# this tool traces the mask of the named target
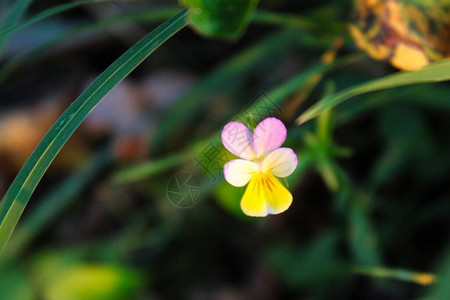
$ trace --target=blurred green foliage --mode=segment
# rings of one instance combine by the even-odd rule
[[[32,268],[31,272],[35,274],[36,283],[35,284],[41,291],[44,298],[52,300],[61,299],[124,299],[132,297],[136,293],[137,287],[141,286],[141,278],[138,273],[126,267],[122,266],[99,264],[90,264],[83,262],[77,261],[77,257],[71,253],[60,253],[44,252],[36,256],[32,263]]]
[[[235,38],[243,34],[251,20],[256,10],[258,0],[180,0],[180,3],[190,8],[189,15],[189,19],[193,27],[201,33],[210,37]]]
[[[193,26],[205,34],[217,37],[242,37],[232,43],[199,38],[187,30],[174,37],[151,61],[129,77],[136,85],[151,72],[158,73],[170,67],[188,72],[195,78],[195,83],[155,116],[145,129],[151,134],[147,160],[121,162],[112,151],[96,150],[83,169],[54,171],[46,177],[0,261],[0,299],[147,299],[151,298],[210,299],[221,298],[268,299],[446,299],[449,294],[448,219],[450,213],[449,172],[450,168],[449,103],[450,88],[447,83],[418,84],[427,81],[440,81],[448,79],[448,61],[414,73],[398,73],[388,65],[359,55],[344,28],[350,18],[343,8],[351,5],[351,1],[319,1],[312,3],[293,1],[261,1],[261,9],[255,12],[256,2],[244,1],[232,11],[210,11],[221,2],[184,1],[189,5],[204,8],[202,14],[189,16]],[[211,179],[195,161],[208,145],[221,146],[218,134],[228,120],[258,118],[261,102],[250,102],[262,90],[271,101],[268,110],[276,108],[288,128],[286,144],[298,154],[299,166],[286,181],[294,196],[293,206],[283,214],[260,219],[244,216],[238,203],[245,189],[230,186],[220,175]],[[1,62],[0,75],[5,81],[0,90],[0,106],[42,83],[25,74],[41,74],[46,67],[56,74],[44,74],[44,81],[57,77],[70,78],[86,77],[83,68],[104,69],[96,63],[110,53],[119,54],[125,51],[115,38],[99,41],[105,30],[127,22],[150,30],[148,23],[159,22],[179,12],[177,7],[162,7],[148,3],[143,10],[139,7],[97,20],[87,17],[57,38],[36,48],[26,49]],[[193,174],[201,183],[201,198],[197,206],[187,209],[177,208],[167,199],[167,183],[179,172]],[[81,39],[74,42],[82,50],[56,51],[61,42],[70,41],[74,36],[98,32],[97,41],[82,47]],[[297,127],[293,118],[299,115],[316,118]],[[84,6],[65,13],[72,19],[84,14]],[[332,45],[338,39],[343,40],[341,49]],[[112,137],[107,137],[106,147],[110,150]],[[77,55],[91,58],[79,63]],[[92,143],[92,149],[106,141]],[[71,66],[74,70],[62,69],[62,65]],[[142,111],[143,116],[151,115],[151,111]]]

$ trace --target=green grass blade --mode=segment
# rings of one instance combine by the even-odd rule
[[[37,147],[17,176],[0,204],[0,249],[2,250],[6,244],[24,209],[37,185],[54,158],[80,124],[92,110],[105,96],[146,58],[169,38],[181,29],[186,26],[185,16],[188,11],[185,10],[158,27],[139,41],[122,55],[95,80],[73,103],[63,114],[49,131]]]
[[[169,18],[181,11],[180,7],[174,6],[166,6],[168,7],[154,8],[130,12],[115,16],[105,18],[99,20],[94,23],[83,24],[75,28],[71,29],[44,43],[17,55],[6,62],[0,70],[0,83],[4,81],[11,73],[21,65],[37,57],[56,44],[65,40],[87,33],[91,34],[97,31],[129,21],[142,22],[160,22]],[[308,30],[308,25],[313,21],[293,15],[287,15],[283,14],[257,11],[254,17],[253,22],[261,24],[276,25],[281,27],[285,27]],[[324,47],[328,47],[328,41],[322,41],[323,38],[320,39]],[[26,25],[19,25],[22,29]],[[271,52],[275,54],[279,54],[275,51]],[[316,44],[318,41],[314,41]]]
[[[413,105],[422,108],[433,110],[450,111],[450,102],[447,98],[450,91],[449,87],[439,86],[435,84],[425,89],[420,85],[407,88],[401,88],[394,91],[388,90],[371,95],[366,95],[363,101],[352,103],[343,104],[337,115],[337,122],[341,124],[352,121],[356,117],[373,110],[382,109],[394,103],[400,103],[403,105]]]
[[[5,19],[0,29],[2,29],[10,26],[16,24],[28,7],[31,4],[32,0],[17,0],[13,5],[10,10]],[[0,34],[0,57],[1,55],[4,47],[7,41],[8,36],[1,36]]]
[[[429,285],[435,281],[435,275],[431,273],[416,272],[408,270],[400,269],[393,269],[382,267],[354,267],[352,271],[358,274],[379,278],[394,279],[409,282],[411,282],[422,285]]]
[[[109,0],[83,0],[78,2],[67,3],[53,7],[39,13],[27,20],[19,24],[11,26],[12,23],[6,24],[10,26],[5,29],[0,31],[0,38],[6,35],[10,34],[14,31],[18,30],[35,23],[44,19],[58,14],[85,4],[96,2],[100,2],[111,1]]]
[[[435,82],[450,80],[450,60],[445,61],[433,64],[418,71],[408,72],[401,72],[362,84],[342,91],[338,93],[324,98],[303,113],[296,121],[298,125],[306,122],[316,117],[322,113],[355,96],[375,91],[404,86],[422,83]]]
[[[91,34],[96,31],[100,31],[131,20],[133,21],[146,22],[161,22],[175,15],[182,10],[179,8],[174,7],[172,8],[160,8],[128,13],[122,15],[105,18],[93,23],[84,24],[72,29],[70,29],[46,42],[31,49],[23,53],[17,55],[13,58],[7,61],[0,70],[0,84],[16,69],[21,65],[31,60],[33,60],[47,50],[61,42],[81,35],[87,33]]]
[[[121,170],[113,176],[112,181],[115,183],[122,184],[124,183],[135,182],[159,173],[168,169],[174,167],[192,157],[191,151],[187,151],[177,154],[170,155],[161,159],[149,162],[136,164],[137,165],[128,166]]]
[[[78,171],[66,179],[55,188],[45,195],[40,200],[37,206],[21,223],[12,236],[3,254],[3,258],[18,256],[33,240],[44,229],[66,208],[74,201],[88,184],[93,179],[112,161],[113,157],[111,147],[108,146],[97,153]]]

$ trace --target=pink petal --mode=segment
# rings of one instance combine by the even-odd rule
[[[255,129],[253,137],[253,148],[257,157],[260,157],[280,147],[284,142],[286,138],[287,132],[286,128],[282,122],[275,118],[271,117],[265,119],[259,123]]]
[[[297,156],[292,149],[283,147],[275,150],[271,152],[266,156],[262,162],[261,169],[263,173],[269,172],[278,177],[286,177],[292,174],[296,168],[298,163]]]
[[[250,160],[255,159],[255,154],[253,150],[252,143],[252,139],[253,137],[249,129],[243,124],[239,122],[229,122],[224,128],[221,135],[223,145],[227,149],[232,153],[237,156],[243,159]]]

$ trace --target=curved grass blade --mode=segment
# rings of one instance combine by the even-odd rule
[[[49,17],[50,17],[79,6],[86,4],[98,2],[104,2],[112,0],[84,0],[80,1],[62,4],[48,9],[39,13],[27,20],[21,23],[16,25],[10,26],[11,24],[6,28],[0,31],[0,38],[6,35],[10,34],[14,31],[18,30]]]
[[[407,270],[401,269],[393,269],[382,267],[357,267],[359,266],[353,268],[353,272],[359,274],[379,278],[383,278],[394,279],[409,282],[411,282],[422,285],[428,285],[434,282],[436,277],[433,273],[426,273]]]
[[[10,10],[5,19],[3,23],[0,27],[0,29],[6,28],[8,26],[16,24],[33,0],[17,0],[13,5]],[[4,49],[2,48],[4,47],[7,40],[8,36],[1,36],[0,34],[0,57]]]
[[[87,32],[91,34],[109,27],[123,23],[127,21],[144,22],[161,22],[177,14],[181,9],[177,6],[166,6],[168,7],[154,8],[130,12],[115,16],[109,17],[99,20],[94,23],[83,24],[75,28],[71,29],[44,43],[17,55],[5,63],[0,70],[0,83],[4,81],[11,73],[21,65],[30,60],[34,59],[48,49],[65,40],[79,36]],[[305,31],[311,29],[312,21],[308,19],[294,15],[290,15],[263,11],[256,11],[253,21],[254,23],[265,24],[296,29],[304,29]],[[326,48],[330,42],[322,37],[320,40],[312,40],[309,37],[309,43],[322,45]],[[308,38],[304,37],[305,41],[301,44],[308,44]],[[22,29],[25,25],[19,25]],[[275,50],[271,52],[277,53]],[[109,1],[107,0],[99,0],[102,1]],[[330,41],[334,38],[333,36]]]
[[[436,63],[417,71],[409,72],[401,72],[362,84],[342,91],[336,94],[325,97],[303,113],[300,117],[297,118],[296,123],[299,125],[308,121],[316,117],[325,111],[330,109],[343,102],[355,96],[366,93],[381,90],[397,87],[412,85],[422,83],[446,81],[450,79],[450,59],[442,62]]]
[[[71,29],[44,43],[17,55],[13,58],[6,62],[0,70],[0,83],[4,81],[18,66],[30,60],[35,58],[47,49],[54,45],[71,37],[78,36],[87,32],[91,34],[108,27],[128,21],[143,22],[160,22],[173,16],[182,10],[177,6],[164,6],[166,7],[154,8],[130,12],[99,20],[94,23],[83,24],[75,28]],[[270,25],[295,29],[303,29],[304,31],[321,29],[325,30],[323,26],[313,26],[314,22],[308,18],[295,15],[266,11],[257,11],[252,21],[253,23]],[[330,42],[336,37],[331,35],[329,38],[322,37],[318,40],[311,37],[304,37],[303,45],[309,44],[316,46],[328,47]],[[33,21],[29,20],[24,23],[17,25],[22,28],[44,19],[40,18]],[[108,1],[110,0],[85,0],[87,2]],[[76,7],[77,6],[69,6],[66,10]],[[7,30],[15,30],[8,27]],[[45,16],[46,18],[55,14]],[[37,15],[31,18],[37,18]],[[68,6],[70,4],[63,4]],[[56,9],[56,7],[50,9]]]
[[[336,116],[336,120],[340,125],[351,121],[362,114],[378,109],[382,109],[393,103],[400,103],[404,105],[411,105],[432,110],[440,110],[450,112],[450,103],[447,98],[450,93],[450,88],[442,86],[433,85],[424,90],[422,86],[415,86],[407,89],[403,89],[393,92],[388,90],[371,95],[367,95],[364,99],[364,101],[343,104],[340,108],[339,112]]]
[[[169,38],[187,25],[185,19],[187,11],[185,10],[180,13],[158,27],[139,41],[121,56],[109,67],[82,93],[62,115],[49,131],[34,151],[19,173],[0,204],[0,248],[2,251],[37,185],[54,158],[81,123],[97,104],[119,83],[145,59]]]
[[[82,168],[66,179],[58,186],[42,197],[36,207],[21,223],[14,233],[3,253],[3,257],[0,260],[1,265],[1,260],[19,256],[22,251],[35,239],[40,232],[49,226],[50,223],[76,199],[89,183],[93,179],[113,160],[113,156],[110,145],[100,150],[89,160],[85,164]]]
[[[253,17],[252,21],[253,23],[279,26],[288,28],[303,29],[307,30],[320,28],[320,24],[309,19],[293,14],[285,14],[277,12],[267,11],[257,11]],[[83,5],[92,3],[112,1],[113,0],[82,0],[74,2],[62,4],[48,9],[37,14],[22,23],[11,26],[11,22],[8,22],[8,26],[0,30],[0,38],[13,32],[58,14]],[[167,7],[155,9],[126,13],[122,15],[113,17],[111,19],[116,18],[129,17],[133,19],[141,19],[145,20],[154,10],[163,10],[172,12],[181,10],[178,6],[167,6]]]
[[[113,176],[112,181],[115,183],[123,184],[124,183],[135,182],[159,173],[168,169],[174,167],[192,157],[190,148],[189,151],[185,151],[181,153],[174,154],[154,161],[144,163],[140,163],[135,165],[129,166],[121,170]]]
[[[26,62],[35,59],[46,50],[65,40],[79,36],[86,33],[92,34],[96,32],[112,26],[120,24],[130,20],[145,22],[161,22],[175,15],[181,11],[181,8],[161,8],[128,13],[103,19],[93,23],[89,23],[81,25],[73,29],[70,29],[46,42],[18,55],[6,62],[4,66],[0,70],[0,83],[4,81],[9,75],[13,71]]]

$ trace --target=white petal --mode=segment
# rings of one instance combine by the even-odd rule
[[[229,162],[224,165],[224,176],[227,182],[234,186],[239,187],[246,185],[250,180],[254,173],[258,171],[258,166],[256,163],[249,161],[240,159],[236,159]]]
[[[280,147],[285,141],[287,132],[286,128],[282,122],[275,118],[271,117],[265,119],[258,124],[254,131],[253,140],[253,146],[256,156],[260,157]]]
[[[232,153],[237,156],[244,159],[251,160],[255,158],[255,154],[253,150],[252,143],[253,136],[249,129],[243,124],[239,122],[229,122],[224,128],[221,135],[223,145]]]
[[[292,149],[283,147],[275,150],[269,153],[264,159],[262,163],[261,172],[265,173],[269,171],[274,175],[278,177],[286,177],[293,173],[297,166],[298,161],[297,156]]]

